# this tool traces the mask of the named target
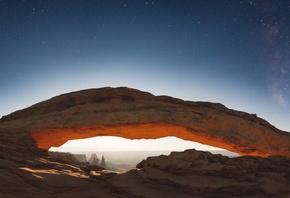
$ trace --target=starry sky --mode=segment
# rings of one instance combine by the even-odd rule
[[[290,1],[285,0],[141,0],[0,0],[0,117],[33,104],[63,93],[89,88],[126,86],[150,92],[156,95],[168,95],[186,100],[219,102],[230,108],[256,114],[280,129],[290,131],[290,27]]]

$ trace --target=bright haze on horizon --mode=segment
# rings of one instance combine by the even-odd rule
[[[281,130],[290,131],[290,31],[290,1],[257,0],[221,1],[211,0],[169,0],[165,1],[161,0],[58,0],[52,1],[30,0],[1,0],[0,5],[0,113],[0,117],[60,94],[78,90],[108,86],[116,87],[125,86],[149,92],[155,95],[166,95],[192,101],[206,101],[222,103],[229,108],[256,114]],[[174,142],[175,146],[183,143]]]

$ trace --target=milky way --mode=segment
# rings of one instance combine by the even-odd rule
[[[289,27],[290,23],[289,19],[289,5],[284,3],[278,2],[269,1],[264,5],[262,5],[265,15],[264,23],[266,31],[266,39],[269,49],[269,59],[268,59],[270,66],[270,88],[273,97],[280,106],[286,106],[289,102],[289,92],[288,88],[289,84],[290,54],[290,32]]]

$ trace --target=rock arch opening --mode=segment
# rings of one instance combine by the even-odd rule
[[[154,139],[135,139],[133,140],[119,137],[109,136],[100,136],[96,137],[83,139],[70,140],[59,147],[51,147],[49,150],[49,156],[53,158],[67,159],[71,163],[77,165],[97,165],[113,171],[127,171],[134,168],[143,160],[151,156],[168,155],[174,151],[183,151],[189,149],[208,151],[214,154],[220,154],[231,157],[239,156],[237,154],[218,148],[201,144],[196,142],[188,141],[174,137],[166,137]]]
[[[195,142],[185,140],[171,136],[153,139],[129,139],[120,137],[110,136],[98,136],[96,137],[81,139],[70,140],[65,143],[59,147],[52,147],[48,150],[53,151],[69,152],[88,151],[155,151],[159,150],[168,151],[183,151],[187,149],[191,149],[193,148],[197,150],[212,151],[220,150],[221,151],[225,150],[215,147],[206,145]]]

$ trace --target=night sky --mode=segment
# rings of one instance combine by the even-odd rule
[[[230,108],[256,114],[280,129],[290,131],[290,1],[258,0],[163,0],[156,1],[134,0],[0,0],[0,117],[15,111],[60,94],[83,89],[107,86],[126,86],[150,92],[156,95],[168,95],[186,100],[219,102]]]

